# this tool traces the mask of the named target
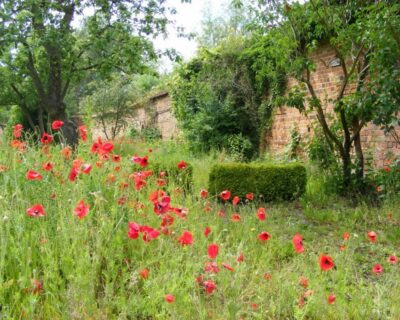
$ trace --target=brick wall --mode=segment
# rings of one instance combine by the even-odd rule
[[[302,114],[296,109],[284,106],[277,109],[274,114],[272,127],[265,140],[268,150],[275,153],[284,153],[290,140],[290,132],[292,128],[296,128],[300,134],[303,143],[312,137],[312,123],[316,122],[316,115],[312,113],[306,116]],[[341,67],[333,67],[329,66],[329,62],[336,57],[333,51],[328,45],[322,45],[314,54],[312,58],[316,64],[316,70],[311,75],[311,81],[318,96],[324,103],[326,113],[331,117],[333,116],[332,107],[333,107],[332,100],[335,98],[340,86],[340,80],[343,75]],[[400,156],[400,145],[396,145],[394,138],[391,135],[385,136],[383,131],[373,124],[370,124],[361,131],[361,139],[365,156],[371,155],[375,165],[382,166],[385,159],[391,156]],[[293,79],[289,79],[288,84],[288,90],[298,83]],[[396,130],[400,132],[400,127]]]

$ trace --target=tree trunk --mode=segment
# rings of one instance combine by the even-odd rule
[[[360,189],[361,192],[364,186],[364,158],[360,134],[360,130],[359,126],[360,126],[358,119],[354,119],[353,122],[353,132],[359,132],[355,135],[354,140],[354,144],[356,156],[356,169],[355,176],[357,181],[357,185]]]
[[[345,153],[341,154],[342,160],[343,189],[343,193],[346,194],[351,188],[352,183],[351,168],[351,159],[349,150],[346,150]]]

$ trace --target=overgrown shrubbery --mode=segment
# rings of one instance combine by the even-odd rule
[[[300,164],[271,165],[255,164],[243,164],[234,163],[230,164],[225,164],[215,165],[211,170],[209,178],[209,192],[215,195],[225,190],[230,190],[232,194],[244,198],[248,192],[253,192],[255,197],[259,197],[265,201],[282,200],[292,200],[302,195],[305,191],[307,180],[306,168]]]
[[[272,98],[284,85],[284,77],[279,69],[267,68],[273,61],[268,59],[268,51],[271,44],[261,36],[254,36],[249,39],[239,36],[230,36],[214,48],[209,49],[203,48],[196,57],[176,70],[171,92],[173,100],[175,114],[189,144],[192,151],[197,152],[206,152],[212,149],[225,149],[235,160],[246,161],[258,154],[262,140],[272,112]]]

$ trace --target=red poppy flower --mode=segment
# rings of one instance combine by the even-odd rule
[[[47,162],[42,165],[42,169],[46,171],[50,171],[52,170],[54,166],[53,163],[49,162]]]
[[[114,144],[113,143],[109,141],[110,142],[107,142],[103,144],[101,149],[101,153],[105,154],[109,154],[114,148]]]
[[[292,240],[294,248],[297,253],[303,253],[304,251],[303,240],[301,235],[300,234],[296,234],[293,238]]]
[[[225,216],[225,212],[223,210],[219,210],[217,213],[218,216],[220,217],[224,217]]]
[[[203,188],[200,192],[200,197],[206,199],[208,196],[208,191],[204,189]]]
[[[208,227],[207,226],[204,230],[204,233],[203,233],[206,238],[211,232],[211,229]]]
[[[324,271],[325,271],[332,269],[334,267],[334,263],[332,258],[329,256],[325,255],[321,255],[319,259],[320,268]]]
[[[157,186],[161,187],[165,185],[166,185],[166,181],[163,179],[157,179],[157,180],[156,182]]]
[[[121,156],[117,154],[113,154],[112,157],[112,161],[115,162],[120,162],[121,160]]]
[[[265,280],[270,280],[272,277],[273,276],[269,273],[265,273],[263,277]]]
[[[139,236],[140,229],[140,225],[134,222],[129,222],[128,225],[128,237],[132,239],[137,239]]]
[[[78,177],[79,172],[77,168],[73,167],[72,167],[70,172],[69,175],[69,180],[73,182],[74,180],[75,182],[77,175]]]
[[[373,267],[372,271],[373,273],[378,274],[382,273],[383,272],[383,268],[381,264],[377,264]]]
[[[244,261],[244,257],[243,253],[240,253],[240,254],[237,259],[236,261],[239,262],[239,263]]]
[[[220,271],[216,262],[207,262],[205,265],[204,270],[205,272],[210,273],[210,272],[217,273]]]
[[[149,275],[149,271],[146,267],[145,269],[141,270],[139,273],[142,279],[147,279]]]
[[[80,219],[82,219],[86,216],[89,211],[90,206],[85,204],[83,200],[80,200],[74,210],[74,214]]]
[[[167,294],[164,299],[165,299],[166,302],[170,304],[174,302],[175,301],[175,297],[171,294]]]
[[[226,190],[225,190],[220,193],[220,197],[225,201],[229,200],[231,195],[230,191]]]
[[[29,180],[42,180],[42,176],[39,173],[32,170],[28,170],[26,173],[26,178]]]
[[[268,241],[271,237],[269,233],[264,231],[262,232],[258,235],[258,239],[262,241]]]
[[[308,279],[302,276],[301,276],[299,280],[300,287],[301,285],[303,288],[307,288],[309,283]]]
[[[398,263],[398,259],[395,255],[391,255],[391,257],[390,255],[387,261],[391,264],[396,264]]]
[[[372,243],[375,243],[377,238],[377,234],[373,231],[369,231],[367,235],[369,239]]]
[[[346,250],[346,246],[344,245],[340,245],[339,247],[340,251],[345,251]]]
[[[217,244],[211,244],[210,246],[209,244],[208,251],[208,255],[210,258],[211,259],[215,259],[218,254],[219,250],[219,248]]]
[[[180,238],[179,236],[178,242],[182,245],[192,245],[193,243],[193,235],[188,231],[184,231]]]
[[[265,208],[262,208],[262,207],[258,209],[257,212],[257,217],[260,221],[264,221],[266,218],[266,213]]]
[[[141,226],[140,229],[141,232],[143,232],[143,240],[146,242],[148,242],[157,238],[160,234],[160,232],[156,229],[146,226]]]
[[[174,221],[174,217],[169,215],[170,214],[165,214],[164,216],[163,214],[161,226],[163,227],[168,226],[169,226],[173,225]]]
[[[165,196],[159,201],[155,201],[154,204],[154,213],[156,213],[158,215],[164,214],[170,210],[170,198],[169,196]]]
[[[39,204],[35,204],[35,205],[27,209],[27,211],[26,211],[29,216],[36,217],[45,216],[45,212],[43,206]]]
[[[330,294],[327,299],[328,304],[334,304],[334,303],[336,299],[336,298],[335,294]]]
[[[239,222],[241,219],[240,215],[236,213],[234,213],[233,215],[232,213],[231,220],[231,221],[235,222]]]
[[[19,139],[20,138],[22,134],[23,126],[22,124],[17,124],[13,126],[13,136],[15,139]]]
[[[207,294],[212,294],[216,287],[215,283],[213,281],[209,280],[205,281],[204,280],[203,285],[205,290]]]
[[[39,279],[35,279],[32,281],[33,285],[32,293],[35,294],[40,294],[43,290],[43,285],[42,281],[38,280]]]
[[[42,144],[50,144],[53,140],[53,136],[46,133],[43,133],[43,134],[40,140]]]
[[[52,125],[52,129],[55,130],[59,130],[64,124],[64,122],[60,120],[56,120],[54,121],[53,121]]]
[[[254,198],[254,194],[252,193],[247,193],[246,195],[246,199],[249,199],[247,200],[252,201]]]
[[[187,163],[185,161],[181,160],[177,165],[178,169],[181,170],[187,167]]]
[[[233,206],[234,205],[236,205],[240,202],[240,198],[237,196],[235,196],[232,201]]]
[[[83,126],[79,126],[79,129],[78,127],[80,134],[80,136],[83,142],[85,142],[87,139],[87,130],[85,125],[81,125]]]
[[[348,232],[344,232],[346,233],[343,233],[343,238],[344,240],[348,240],[350,238],[350,234]]]
[[[89,174],[92,169],[92,165],[89,163],[83,163],[81,169],[82,167],[82,172],[85,174]]]
[[[142,167],[146,167],[148,164],[148,156],[143,157],[139,157],[135,155],[131,158],[131,160],[132,162],[141,166]]]
[[[391,170],[391,168],[387,166],[383,166],[385,167],[383,168],[385,172],[389,173]]]
[[[222,263],[222,266],[226,269],[230,271],[234,271],[234,268],[228,264],[224,263]]]

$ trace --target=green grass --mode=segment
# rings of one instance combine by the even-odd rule
[[[252,203],[235,207],[218,203],[215,199],[201,199],[198,192],[207,186],[209,167],[224,160],[224,156],[216,154],[195,159],[181,144],[167,143],[150,145],[127,141],[114,149],[124,158],[119,165],[108,160],[98,169],[94,164],[99,158],[89,153],[90,144],[81,145],[69,161],[60,154],[60,146],[52,146],[48,155],[34,148],[20,154],[3,142],[0,155],[0,164],[7,167],[0,175],[1,190],[0,199],[0,314],[5,319],[365,319],[400,319],[399,265],[389,265],[386,261],[389,255],[397,254],[400,241],[400,203],[389,203],[379,208],[370,208],[366,205],[352,207],[342,200],[322,193],[317,179],[311,178],[305,196],[296,202],[268,204]],[[161,218],[153,213],[153,205],[148,199],[150,193],[157,189],[155,177],[149,177],[145,189],[136,191],[128,176],[140,169],[129,161],[134,153],[140,156],[149,155],[149,161],[190,162],[194,169],[193,194],[185,194],[176,189],[181,186],[172,184],[165,187],[173,206],[186,208],[190,211],[185,221],[176,216],[169,236],[161,234],[158,239],[146,243],[140,238],[132,241],[127,235],[129,220],[159,229]],[[79,157],[94,165],[89,175],[81,175],[76,182],[67,181],[73,158]],[[206,249],[210,243],[218,243],[220,252],[216,259],[220,272],[216,274],[205,274],[204,267],[209,260]],[[208,296],[195,280],[200,274],[216,283],[216,291]],[[335,269],[324,272],[319,269],[318,258],[322,253],[329,254],[335,262]],[[72,212],[80,199],[90,204],[90,212],[80,221]],[[26,208],[40,202],[47,212],[45,217],[33,218],[26,215]],[[295,233],[300,233],[304,239],[305,253],[300,255],[294,251],[291,240]],[[184,230],[192,231],[194,238],[194,245],[182,247],[177,240]],[[43,174],[43,181],[28,181],[24,175],[29,168]],[[267,219],[261,222],[255,217],[258,206],[267,207]],[[49,160],[56,164],[53,172],[43,172],[40,165]],[[262,231],[268,231],[272,237],[265,243],[261,243],[256,236]],[[366,233],[371,230],[378,232],[378,240],[374,245],[369,242]],[[314,291],[302,307],[298,306],[299,299],[308,290]],[[376,262],[382,264],[384,271],[379,277],[371,271]],[[34,279],[43,282],[43,291],[34,294]],[[306,289],[298,284],[301,276],[308,278],[310,286]],[[175,301],[169,305],[163,298],[168,293],[175,295]],[[139,272],[146,267],[150,272],[148,279],[141,279]],[[327,296],[332,293],[337,296],[334,305],[327,304]],[[241,221],[233,222],[230,218],[234,212],[240,213]],[[125,205],[119,206],[116,200],[124,195],[127,199]],[[233,273],[224,269],[221,263],[229,263],[234,269]],[[207,238],[202,234],[207,225],[213,231]],[[350,232],[350,239],[345,242],[342,238],[343,232]],[[244,253],[244,261],[240,264],[236,260],[240,253]],[[115,175],[115,182],[108,182],[110,173]],[[216,213],[221,209],[226,213],[223,218]],[[130,183],[126,189],[120,186],[125,182]],[[339,246],[344,244],[347,250],[341,251]],[[269,280],[264,278],[265,273],[272,275]],[[121,166],[121,171],[115,171],[115,166]],[[206,206],[211,208],[210,212],[203,211]]]

